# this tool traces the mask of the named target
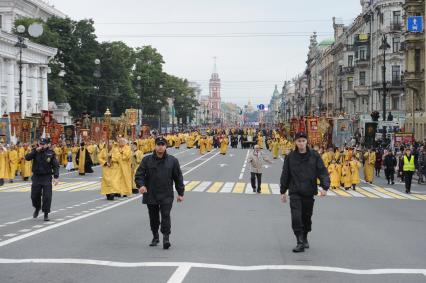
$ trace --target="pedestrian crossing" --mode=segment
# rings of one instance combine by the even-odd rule
[[[366,184],[362,184],[354,190],[349,190],[337,189],[328,191],[328,196],[343,198],[362,198],[381,199],[404,200],[426,200],[426,194],[421,194],[415,193],[408,195],[395,189],[386,187],[381,187],[374,185]],[[185,188],[186,192],[195,193],[220,194],[251,195],[258,195],[252,191],[251,183],[239,182],[189,181],[185,181]],[[58,192],[73,192],[96,191],[100,192],[101,185],[101,181],[78,181],[76,182],[60,182],[57,186],[53,186],[53,191]],[[14,192],[23,193],[31,191],[31,183],[26,183],[21,182],[17,183],[9,183],[0,187],[0,193],[9,193]],[[280,195],[280,190],[279,184],[273,183],[263,183],[261,189],[261,195]]]
[[[426,194],[414,194],[408,195],[392,188],[384,188],[368,184],[359,186],[355,190],[331,189],[328,192],[328,196],[346,198],[361,198],[382,199],[405,200],[426,200]],[[255,195],[250,183],[238,182],[222,182],[200,181],[185,181],[185,188],[186,192],[191,192],[198,193],[202,192],[207,193],[230,194],[236,194]],[[279,184],[269,183],[264,183],[261,188],[261,195],[280,195],[280,189]]]
[[[57,186],[53,186],[53,191],[58,192],[69,192],[92,191],[100,191],[101,185],[101,181],[81,181],[79,182],[60,182]],[[0,193],[20,192],[22,193],[31,191],[31,183],[29,182],[26,183],[20,182],[18,183],[9,183],[4,185],[0,187]]]

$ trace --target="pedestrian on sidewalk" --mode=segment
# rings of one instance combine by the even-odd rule
[[[272,163],[269,159],[261,150],[259,145],[255,145],[253,150],[250,154],[248,158],[248,162],[251,166],[251,184],[253,191],[254,192],[261,193],[261,184],[264,161],[265,162],[272,164]],[[256,188],[256,178],[257,180],[257,191]]]
[[[185,188],[183,181],[183,177],[179,162],[176,158],[166,153],[166,140],[162,137],[157,137],[155,141],[156,146],[153,154],[144,157],[135,175],[135,181],[136,185],[143,197],[142,203],[148,206],[151,230],[153,234],[153,239],[150,246],[157,246],[159,243],[159,228],[161,223],[161,232],[163,235],[163,249],[169,249],[171,245],[170,243],[169,236],[171,233],[171,220],[170,215],[174,199],[173,186],[173,182],[178,193],[177,200],[178,204],[183,201]],[[160,220],[161,213],[161,222]]]
[[[424,183],[424,177],[426,174],[426,148],[422,146],[418,156],[418,184]]]
[[[390,184],[394,185],[395,184],[394,181],[395,167],[397,166],[397,160],[392,151],[389,151],[389,152],[385,157],[384,161],[385,173],[386,178],[388,182],[388,184]]]
[[[413,175],[416,170],[415,159],[414,155],[411,154],[411,151],[408,147],[404,156],[402,160],[403,160],[403,170],[405,183],[406,193],[409,194],[411,193],[411,187],[412,179]]]
[[[40,208],[44,214],[44,221],[49,221],[48,215],[51,209],[52,195],[52,174],[54,178],[53,183],[57,186],[59,175],[59,163],[54,153],[50,148],[50,141],[45,139],[41,139],[38,145],[33,148],[31,152],[25,155],[25,161],[32,161],[32,170],[33,174],[32,178],[31,195],[32,203],[35,210],[33,214],[33,218],[37,218],[39,214]]]
[[[284,163],[280,181],[281,202],[287,203],[287,191],[289,191],[292,222],[292,228],[297,240],[297,245],[292,251],[296,253],[305,251],[309,246],[307,236],[312,228],[312,218],[314,203],[314,196],[318,194],[317,179],[320,179],[320,184],[323,189],[319,195],[326,196],[330,185],[330,179],[326,168],[319,153],[307,147],[307,135],[303,132],[296,133],[296,149],[287,156]]]

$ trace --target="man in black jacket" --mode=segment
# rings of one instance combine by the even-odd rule
[[[183,177],[178,160],[174,157],[166,153],[166,140],[162,137],[157,137],[155,141],[156,146],[153,154],[144,157],[135,175],[135,183],[141,194],[143,194],[143,204],[147,204],[149,214],[151,230],[153,234],[153,239],[150,246],[157,246],[159,242],[159,235],[158,230],[161,223],[161,232],[163,235],[163,248],[168,249],[171,245],[169,240],[169,236],[171,232],[171,223],[170,214],[174,199],[173,182],[178,193],[177,202],[183,202],[185,187],[183,181]],[[161,222],[160,221],[160,213],[161,215]]]
[[[390,184],[394,185],[395,184],[394,181],[395,167],[397,166],[397,160],[392,151],[388,151],[390,152],[386,155],[384,159],[385,175],[388,182],[388,184]]]
[[[310,247],[306,236],[311,230],[312,222],[311,220],[313,212],[314,202],[314,196],[318,194],[317,179],[319,179],[322,189],[320,195],[325,197],[330,185],[330,179],[326,168],[320,155],[315,151],[307,147],[307,137],[305,133],[301,132],[296,134],[296,149],[287,156],[284,162],[280,183],[281,199],[283,203],[287,203],[287,191],[289,191],[292,222],[292,227],[297,240],[297,245],[293,250],[294,253],[301,252]]]
[[[57,185],[59,176],[59,163],[53,151],[49,147],[49,141],[45,139],[41,139],[38,145],[32,149],[33,150],[24,157],[28,161],[33,161],[32,166],[32,170],[33,174],[32,178],[31,195],[32,203],[35,210],[33,214],[33,218],[37,218],[41,208],[44,213],[44,221],[49,221],[48,213],[50,213],[52,198],[52,174],[54,177],[54,184]]]

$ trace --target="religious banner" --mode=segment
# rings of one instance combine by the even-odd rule
[[[413,134],[411,133],[395,133],[394,135],[395,143],[402,144],[413,144]]]
[[[10,124],[9,122],[9,118],[5,117],[4,118],[0,118],[0,143],[3,143],[10,144],[10,127],[9,129]]]
[[[9,113],[10,119],[10,131],[12,136],[19,137],[20,135],[20,128],[21,124],[20,123],[21,117],[21,113],[19,112],[11,112]]]
[[[148,138],[150,135],[150,127],[147,125],[143,125],[142,128],[142,137],[144,138]]]
[[[129,124],[133,126],[137,124],[137,110],[135,109],[126,109],[126,117]]]
[[[318,118],[316,117],[312,118],[308,118],[308,143],[312,145],[317,145],[321,144],[321,137],[318,130]]]
[[[305,132],[306,134],[306,121],[304,117],[301,117],[299,120],[298,130],[296,131],[301,132]]]
[[[81,138],[80,142],[86,142],[86,143],[90,141],[90,136],[89,131],[91,130],[87,129],[80,129],[80,134]]]
[[[291,120],[291,127],[290,134],[293,138],[294,137],[298,130],[299,124],[299,122],[297,118],[295,117],[294,116]]]
[[[102,127],[100,123],[98,123],[92,122],[91,127],[91,139],[97,143],[99,143],[101,141],[102,135]]]
[[[68,126],[64,126],[64,130],[65,138],[67,144],[72,144],[74,143],[75,133],[75,126],[73,125],[66,125]]]
[[[349,119],[336,119],[335,121],[333,138],[333,142],[335,146],[339,147],[344,146],[344,145],[349,143],[352,137],[353,133],[353,128],[352,121]],[[374,134],[373,136],[373,141],[374,139]]]
[[[321,142],[321,143],[325,148],[329,148],[327,147],[331,146],[332,135],[332,131],[329,131],[332,129],[330,125],[330,121],[329,119],[325,117],[321,117],[319,120],[318,125],[318,130]],[[330,135],[331,132],[331,137]]]
[[[54,112],[50,111],[43,110],[41,116],[42,122],[41,126],[44,127],[49,127],[53,122],[53,113]]]
[[[51,127],[50,136],[51,136],[51,140],[52,144],[60,144],[61,142],[61,136],[64,130],[64,126],[61,124],[55,124]]]
[[[32,123],[31,134],[31,142],[37,141],[40,137],[42,133],[42,129],[40,128],[41,124],[41,116],[39,115],[34,115],[34,116],[30,118]]]
[[[21,143],[31,143],[31,136],[32,124],[32,120],[27,118],[28,119],[21,119],[20,122],[20,132],[19,139]]]

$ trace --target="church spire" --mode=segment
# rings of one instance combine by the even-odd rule
[[[214,61],[213,73],[216,74],[218,73],[217,66],[217,57],[215,56],[213,57]]]

